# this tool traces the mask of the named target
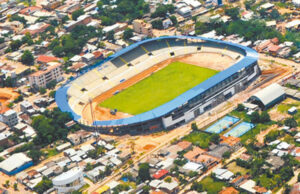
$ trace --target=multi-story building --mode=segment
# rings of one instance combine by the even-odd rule
[[[16,111],[12,110],[10,110],[6,111],[2,116],[2,119],[4,123],[11,127],[16,125],[18,122],[18,117]]]
[[[51,62],[47,64],[47,66],[42,67],[42,69],[34,73],[29,76],[29,82],[31,87],[41,88],[42,87],[46,87],[46,85],[50,82],[54,80],[57,82],[63,80],[63,73],[61,69],[61,63],[53,62]]]
[[[154,35],[152,33],[152,25],[147,23],[142,20],[138,19],[134,20],[132,24],[133,24],[133,28],[135,32],[149,36],[150,36]]]

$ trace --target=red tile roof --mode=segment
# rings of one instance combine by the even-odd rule
[[[37,59],[37,62],[45,63],[54,62],[60,61],[61,59],[56,57],[44,55],[39,55]]]
[[[104,55],[103,54],[101,51],[97,51],[93,52],[93,53],[96,59]]]
[[[269,46],[269,51],[272,52],[278,52],[279,51],[281,47],[280,47],[277,45],[272,44],[272,45]]]
[[[240,142],[240,138],[231,136],[225,137],[226,136],[223,136],[221,137],[222,141],[220,142],[221,144],[224,143],[228,144],[229,146],[233,146]]]
[[[192,143],[187,141],[181,141],[177,143],[178,144],[176,145],[180,147],[184,150],[188,148],[192,145]]]
[[[32,7],[27,7],[23,9],[18,13],[22,14],[29,15],[30,12],[38,11],[42,10],[42,8],[35,6],[30,6]]]
[[[218,193],[220,194],[238,194],[239,193],[235,188],[231,187],[228,187],[223,190]]]
[[[194,160],[200,155],[206,152],[206,151],[198,147],[194,147],[194,149],[190,151],[185,154],[184,155],[185,158],[191,161]]]
[[[168,170],[162,169],[158,171],[153,175],[153,178],[158,179],[162,178],[163,177],[167,174],[168,174]]]

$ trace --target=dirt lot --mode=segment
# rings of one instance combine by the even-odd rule
[[[149,76],[154,72],[158,71],[173,62],[178,61],[195,65],[199,66],[213,69],[221,71],[232,65],[234,62],[234,60],[227,56],[222,56],[221,54],[213,53],[198,53],[172,58],[157,64],[138,74],[129,79],[115,87],[103,93],[97,97],[92,101],[93,116],[95,120],[105,120],[118,119],[127,117],[132,116],[126,113],[119,113],[119,112],[115,115],[110,115],[110,110],[98,107],[98,104],[107,99],[111,97],[116,91],[120,91],[125,89],[131,86],[145,78]],[[84,109],[82,113],[83,118],[90,123],[92,123],[92,118],[91,107],[89,103]]]
[[[0,88],[0,104],[1,102],[2,106],[0,106],[0,113],[2,113],[8,110],[8,109],[7,105],[12,101],[20,95],[16,92],[15,93],[13,88]]]

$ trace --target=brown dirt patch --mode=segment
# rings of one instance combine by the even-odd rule
[[[114,87],[106,91],[97,97],[93,99],[92,104],[93,113],[93,117],[92,117],[90,104],[87,104],[84,108],[82,112],[82,116],[85,121],[88,121],[88,123],[92,123],[93,119],[96,120],[107,120],[111,118],[114,119],[118,119],[130,116],[129,114],[121,113],[114,115],[110,115],[109,109],[105,109],[97,108],[101,102],[113,96],[116,91],[121,91],[133,85],[149,76],[153,73],[165,67],[171,63],[177,61],[183,62],[199,66],[213,69],[221,71],[225,69],[233,64],[234,60],[227,56],[222,56],[221,54],[213,53],[194,53],[196,54],[191,54],[183,56],[174,57],[159,63],[155,65],[136,75]]]
[[[102,120],[112,120],[116,119],[125,118],[132,116],[133,115],[127,114],[129,113],[118,112],[114,115],[110,113],[110,109],[109,108],[99,107],[101,106],[96,106],[94,111],[93,113],[95,118],[100,118]]]
[[[12,101],[20,95],[16,92],[15,93],[13,88],[0,88],[0,103],[3,105],[0,108],[0,113],[2,113],[8,110],[9,108],[7,106],[10,102],[11,101]]]
[[[147,144],[147,145],[143,147],[143,149],[148,151],[153,149],[157,146],[151,144]]]

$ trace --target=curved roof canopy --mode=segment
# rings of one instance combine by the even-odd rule
[[[284,90],[279,84],[275,83],[274,83],[269,86],[261,90],[252,96],[252,98],[256,98],[255,99],[260,101],[265,107],[269,107],[268,106],[273,104],[273,102],[275,102],[280,98],[285,95],[285,91]]]

